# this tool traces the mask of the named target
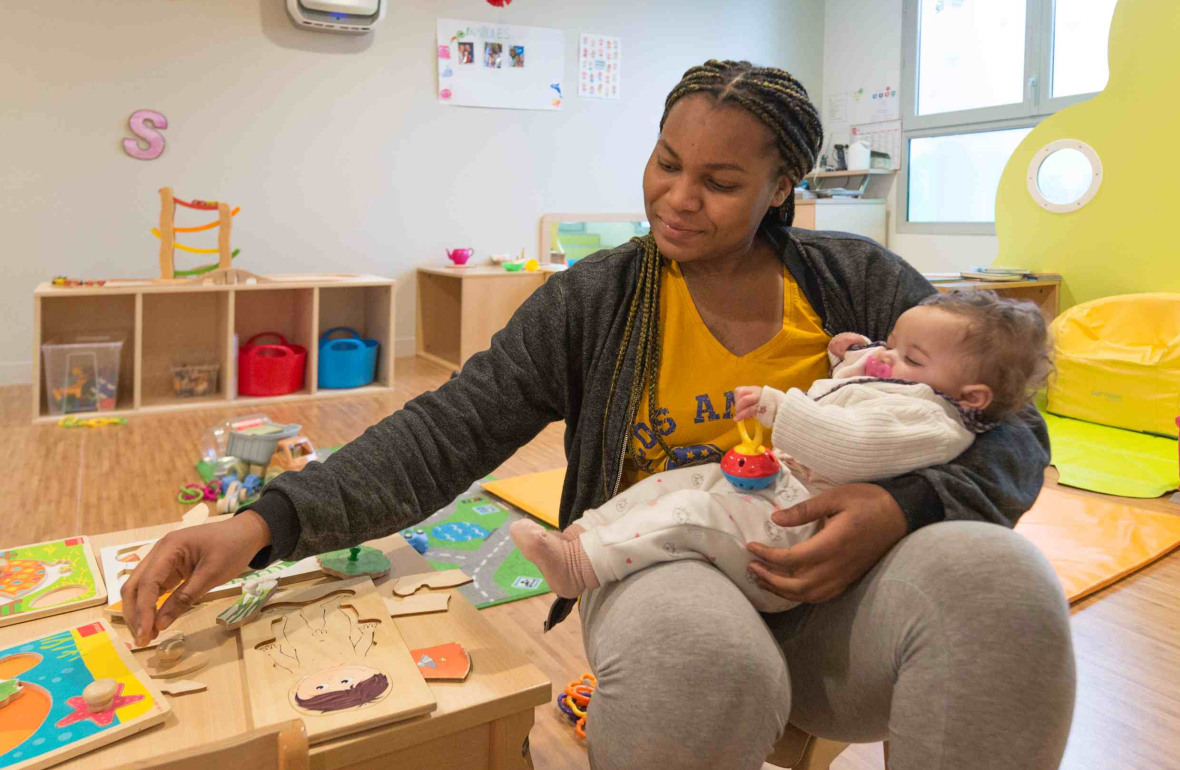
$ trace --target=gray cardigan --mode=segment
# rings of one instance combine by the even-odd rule
[[[611,378],[638,272],[639,250],[632,243],[587,257],[553,276],[519,308],[505,328],[494,335],[489,349],[472,357],[458,374],[436,390],[418,396],[323,462],[277,477],[253,507],[270,526],[273,544],[255,557],[255,566],[280,558],[299,558],[381,537],[420,522],[506,460],[548,424],[564,419],[567,469],[560,513],[562,528],[614,495],[630,426],[624,398],[616,398],[609,415],[605,415]],[[981,436],[955,461],[877,483],[891,493],[905,513],[910,531],[944,519],[984,520],[1010,526],[1035,502],[1049,457],[1046,428],[1038,413],[1031,407]],[[793,229],[781,256],[830,335],[848,331],[883,340],[899,315],[935,290],[915,269],[871,240],[846,234]],[[634,341],[617,383],[625,394],[634,376]],[[558,599],[552,610],[546,628],[567,616],[574,602]],[[609,452],[602,454],[604,424]]]

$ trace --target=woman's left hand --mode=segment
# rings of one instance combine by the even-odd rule
[[[791,508],[774,512],[773,523],[786,527],[797,526],[826,518],[822,529],[811,538],[787,549],[769,547],[759,543],[749,543],[746,548],[762,561],[751,562],[749,568],[763,588],[786,599],[803,603],[822,603],[839,596],[849,585],[869,571],[907,532],[907,523],[901,508],[890,494],[881,487],[870,484],[850,484],[825,491]]]

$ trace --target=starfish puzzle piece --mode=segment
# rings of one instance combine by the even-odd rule
[[[110,725],[114,720],[116,710],[123,707],[143,700],[144,695],[122,695],[123,684],[119,683],[116,693],[108,709],[100,712],[92,712],[81,695],[67,698],[66,704],[74,710],[56,723],[55,727],[60,728],[89,719],[93,720],[97,726],[104,727]]]

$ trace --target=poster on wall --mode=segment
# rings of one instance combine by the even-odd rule
[[[890,121],[857,125],[852,126],[850,130],[850,141],[862,141],[868,144],[873,151],[888,153],[890,157],[890,168],[898,170],[901,156],[901,120]]]
[[[458,106],[547,110],[561,109],[564,67],[564,37],[561,30],[438,18],[437,28],[438,98],[441,103]]]
[[[621,56],[621,39],[616,37],[583,33],[580,36],[578,95],[585,98],[611,99],[619,100],[619,92]]]

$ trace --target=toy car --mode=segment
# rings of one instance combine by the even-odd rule
[[[316,452],[309,439],[302,435],[279,440],[275,451],[270,461],[270,465],[279,467],[285,470],[295,471],[300,470],[310,461],[317,459]]]

